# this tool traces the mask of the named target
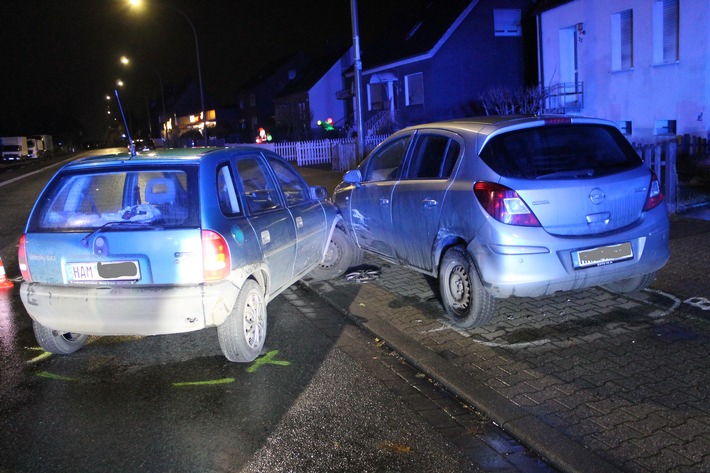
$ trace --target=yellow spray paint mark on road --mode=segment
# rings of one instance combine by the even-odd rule
[[[178,382],[171,384],[175,387],[196,386],[204,386],[213,385],[228,384],[234,382],[236,378],[221,378],[223,379],[208,380],[200,381]]]
[[[34,351],[39,351],[42,353],[37,356],[27,361],[28,364],[33,364],[51,357],[52,353],[46,351],[39,347],[34,347],[30,348],[26,348]]]
[[[46,371],[42,371],[37,373],[37,376],[50,379],[65,381],[71,381],[75,382],[80,380],[76,378],[74,378],[68,377],[51,373]]]
[[[253,363],[247,370],[248,373],[254,373],[257,369],[263,365],[269,364],[283,366],[287,366],[291,364],[289,361],[280,360],[276,360],[272,359],[280,352],[278,350],[274,350],[267,353],[261,358],[257,358]]]

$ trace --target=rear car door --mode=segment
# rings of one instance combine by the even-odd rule
[[[293,168],[283,161],[273,156],[266,156],[283,194],[286,206],[291,215],[295,226],[296,240],[296,250],[293,273],[295,277],[300,277],[321,261],[327,241],[328,231],[325,214],[320,202],[311,198],[309,186]]]
[[[239,156],[236,161],[237,172],[239,183],[249,215],[249,221],[253,228],[259,242],[265,262],[269,268],[272,294],[279,291],[291,282],[296,254],[296,234],[294,222],[291,214],[284,204],[276,183],[272,177],[265,159],[259,154]]]
[[[368,158],[363,169],[363,181],[352,190],[350,210],[353,229],[359,245],[363,248],[383,256],[394,259],[396,255],[393,236],[391,199],[393,190],[398,184],[407,151],[412,138],[411,134],[390,141],[374,151]]]
[[[455,134],[437,130],[432,130],[418,133],[412,147],[407,168],[398,185],[394,188],[391,201],[392,215],[393,241],[397,256],[400,261],[426,271],[433,271],[433,246],[439,232],[439,223],[444,199],[450,183],[449,178],[462,148]]]

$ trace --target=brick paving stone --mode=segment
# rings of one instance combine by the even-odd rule
[[[473,377],[516,401],[532,414],[581,442],[594,437],[595,444],[586,446],[626,471],[653,471],[651,459],[671,471],[682,471],[690,465],[672,451],[685,452],[695,464],[710,471],[702,452],[710,450],[710,439],[703,433],[710,430],[710,401],[707,387],[710,383],[710,361],[705,348],[710,337],[709,319],[692,316],[680,309],[661,318],[656,316],[663,307],[596,288],[537,298],[512,298],[499,301],[496,315],[489,326],[467,331],[447,329],[442,309],[425,277],[403,268],[383,264],[383,276],[366,289],[361,285],[354,290],[351,283],[333,282],[334,291],[343,291],[351,306],[367,305],[374,313],[463,369],[471,372]],[[414,294],[409,290],[414,287],[421,288],[422,293]]]

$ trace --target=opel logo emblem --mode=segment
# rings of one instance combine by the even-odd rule
[[[589,196],[592,203],[597,204],[597,205],[602,203],[603,202],[605,198],[605,194],[602,190],[598,188],[594,188],[591,192]]]

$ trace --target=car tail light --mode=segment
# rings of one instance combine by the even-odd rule
[[[210,230],[202,230],[202,236],[203,258],[203,277],[205,281],[211,281],[224,279],[229,275],[231,268],[229,249],[226,240],[219,234]]]
[[[656,207],[662,203],[664,198],[660,186],[657,176],[655,172],[651,171],[651,180],[649,190],[644,208],[644,211],[648,211]]]
[[[530,210],[525,203],[515,191],[507,187],[495,183],[478,181],[474,184],[474,192],[478,200],[487,213],[500,222],[511,225],[524,226],[540,226],[538,219]]]
[[[20,239],[18,251],[18,262],[22,277],[26,282],[32,282],[31,276],[27,262],[26,245],[26,236],[27,235],[23,234]]]

